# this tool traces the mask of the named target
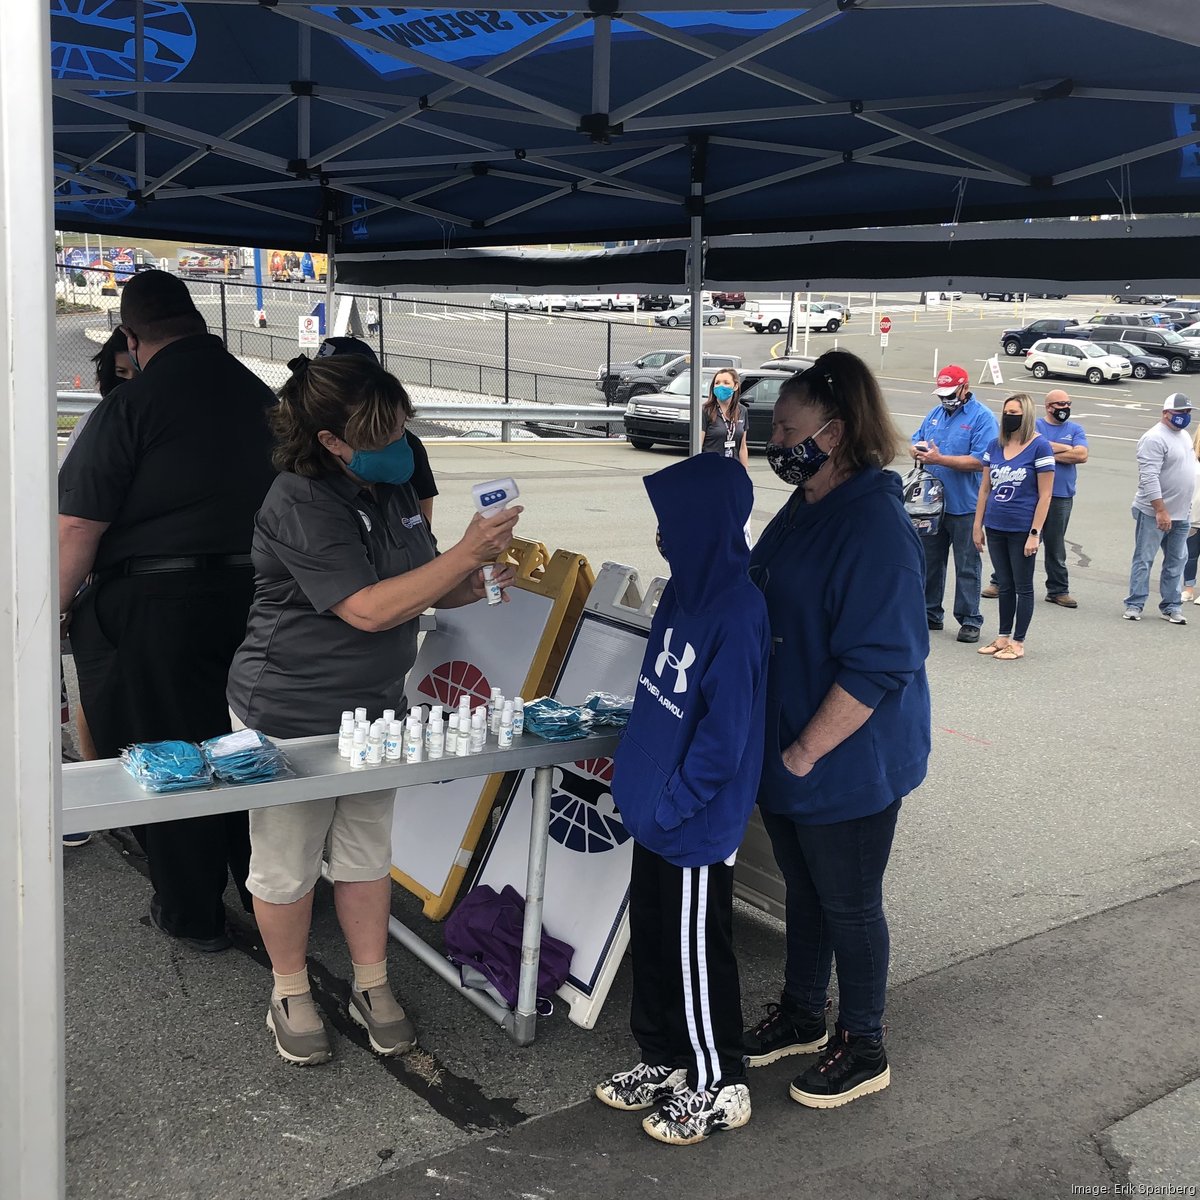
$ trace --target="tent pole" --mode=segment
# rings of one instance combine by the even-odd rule
[[[331,336],[333,330],[334,315],[335,235],[331,228],[326,239],[327,269],[325,304],[325,337]]]
[[[691,454],[700,453],[703,439],[702,418],[703,390],[703,316],[701,296],[703,277],[703,222],[701,214],[697,213],[691,217],[691,245],[688,264],[689,268],[688,288],[691,308],[690,339],[691,368],[690,375],[690,430]]]
[[[4,2],[0,8],[0,327],[0,473],[7,483],[0,510],[0,651],[6,664],[0,683],[0,892],[0,1059],[5,1065],[6,1085],[0,1092],[0,1196],[53,1200],[64,1196],[64,1035],[60,735],[58,722],[57,595],[54,483],[56,459],[53,418],[53,276],[44,267],[53,254],[51,121],[49,87],[49,5]]]

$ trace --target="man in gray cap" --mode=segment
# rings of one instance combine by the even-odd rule
[[[1175,625],[1187,625],[1181,607],[1181,587],[1193,495],[1196,484],[1195,453],[1187,430],[1192,418],[1192,401],[1182,393],[1174,393],[1165,399],[1160,421],[1139,440],[1136,453],[1139,477],[1138,489],[1134,499],[1135,540],[1129,594],[1125,601],[1124,619],[1138,622],[1149,594],[1151,568],[1160,546],[1164,554],[1160,575],[1160,617]]]

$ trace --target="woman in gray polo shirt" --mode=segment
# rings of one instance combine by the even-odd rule
[[[404,431],[413,407],[402,385],[379,365],[363,357],[295,358],[272,419],[276,441],[274,460],[279,473],[256,518],[252,549],[256,591],[244,640],[231,667],[227,696],[233,716],[246,726],[280,738],[329,733],[337,728],[341,710],[364,705],[371,712],[405,708],[404,679],[415,660],[418,618],[429,607],[459,607],[484,596],[481,567],[507,550],[520,508],[487,520],[474,517],[461,540],[440,555],[410,483],[414,459]],[[311,996],[305,961],[314,889],[327,848],[337,912],[354,964],[348,1014],[367,1030],[372,1047],[379,1054],[400,1054],[413,1045],[414,1029],[387,983],[386,958],[394,789],[256,810],[251,813],[252,857],[248,885],[275,979],[266,1021],[283,1059],[306,1066],[331,1058],[329,1039]],[[495,573],[502,587],[512,580],[509,568]]]

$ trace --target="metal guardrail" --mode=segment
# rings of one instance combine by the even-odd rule
[[[588,426],[603,426],[610,431],[612,426],[623,427],[623,409],[599,405],[567,405],[496,402],[491,406],[434,402],[421,404],[418,420],[431,422],[465,420],[478,424],[495,423],[501,427],[501,440],[510,440],[512,425],[528,425],[552,429],[582,423]],[[57,412],[59,416],[82,416],[93,410],[101,398],[98,392],[57,391]]]

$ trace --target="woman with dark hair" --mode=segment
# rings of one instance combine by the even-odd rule
[[[999,634],[989,645],[978,648],[978,654],[994,656],[997,661],[1012,661],[1025,657],[1024,644],[1034,609],[1034,572],[1041,534],[1052,499],[1055,471],[1054,450],[1047,438],[1037,432],[1033,402],[1027,393],[1016,393],[1003,402],[1000,437],[992,440],[982,456],[983,468],[974,527],[974,544],[982,553],[985,537],[997,580],[999,599]]]
[[[103,399],[121,383],[133,377],[134,369],[129,355],[124,331],[118,327],[92,359],[95,365],[97,389]],[[77,702],[75,710],[76,746],[81,761],[90,761],[99,757],[81,704]],[[91,413],[87,412],[79,417],[68,439],[63,455],[63,462],[72,450]],[[61,715],[64,726],[71,719],[66,687],[65,665],[60,661],[61,699]],[[73,847],[85,845],[91,838],[91,833],[63,834],[63,845]]]
[[[721,453],[725,458],[735,458],[746,468],[749,464],[745,409],[739,404],[740,378],[737,371],[732,368],[723,368],[715,372],[710,384],[709,396],[703,408],[704,432],[702,453]]]
[[[805,1107],[834,1108],[889,1086],[890,1072],[882,1042],[889,950],[881,887],[902,799],[922,782],[930,748],[930,699],[924,664],[928,651],[922,549],[901,501],[901,479],[888,469],[899,442],[878,384],[863,361],[836,349],[784,383],[776,405],[767,461],[776,475],[795,491],[765,530],[751,557],[751,572],[767,599],[773,645],[768,677],[767,732],[759,805],[786,887],[786,961],[781,999],[745,1037],[749,1066],[763,1066],[792,1054],[820,1054],[817,1063],[792,1081],[790,1096]],[[827,990],[835,961],[841,1000],[832,1041],[826,1027]]]
[[[245,637],[230,670],[227,695],[234,722],[283,739],[333,732],[345,707],[405,710],[404,680],[416,656],[418,618],[428,607],[455,608],[483,598],[482,567],[508,550],[520,507],[485,520],[475,515],[461,540],[440,555],[411,484],[414,462],[405,427],[414,410],[403,385],[377,363],[358,355],[294,360],[272,417],[278,475],[256,517],[252,548],[256,590]],[[326,846],[337,912],[355,971],[349,995],[349,1016],[366,1029],[374,1051],[395,1055],[412,1047],[415,1030],[388,985],[386,960],[394,789],[254,810],[250,818],[252,853],[247,885],[275,978],[266,1020],[283,1059],[303,1066],[328,1061],[332,1054],[327,1034],[311,996],[305,961],[314,891]],[[512,580],[511,568],[498,567],[495,581],[505,588]]]

